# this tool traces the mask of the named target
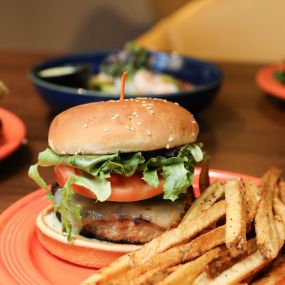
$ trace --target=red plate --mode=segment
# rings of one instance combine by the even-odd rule
[[[256,78],[256,83],[258,87],[270,95],[285,100],[285,85],[279,82],[274,76],[274,72],[277,71],[284,70],[285,67],[284,64],[273,64],[263,68],[257,73]]]
[[[4,211],[0,217],[0,285],[5,284],[14,285],[18,284],[25,285],[55,285],[70,284],[68,285],[78,284],[94,272],[95,270],[71,264],[52,255],[41,246],[36,236],[35,223],[36,218],[39,212],[50,203],[45,199],[43,190],[39,190],[24,197]],[[259,179],[244,175],[225,171],[211,170],[210,175],[212,181],[217,180],[223,180],[231,178],[237,178],[241,177],[248,178],[255,182]],[[194,187],[197,187],[198,179],[198,170],[195,174]]]
[[[0,120],[2,121],[3,127],[3,140],[1,137],[0,142],[0,160],[4,159],[5,158],[12,153],[20,146],[24,139],[26,134],[26,129],[24,124],[22,120],[14,114],[6,109],[0,108]]]

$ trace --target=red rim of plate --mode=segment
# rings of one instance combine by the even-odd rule
[[[26,135],[26,128],[22,120],[17,116],[13,113],[3,108],[0,108],[0,120],[2,121],[3,127],[3,140],[1,137],[0,142],[0,160],[2,160],[8,156],[16,150],[22,143]]]
[[[275,71],[279,71],[285,68],[285,65],[280,63],[281,64],[273,64],[265,67],[258,71],[256,75],[256,83],[259,88],[269,94],[280,99],[281,99],[285,100],[285,86],[276,79],[275,79],[273,74]]]
[[[30,285],[42,284],[40,285],[78,284],[94,272],[94,269],[82,267],[64,261],[52,255],[41,246],[36,236],[35,220],[37,216],[49,203],[45,198],[44,190],[38,190],[22,198],[5,210],[0,216],[0,284],[17,285],[15,284]],[[254,177],[226,171],[214,170],[210,170],[210,175],[212,182],[215,180],[224,180],[232,178],[246,178],[251,179],[254,183],[258,183],[259,179]],[[197,188],[198,182],[198,175],[200,170],[198,169],[195,173],[193,186]]]

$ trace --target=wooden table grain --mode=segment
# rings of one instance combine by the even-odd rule
[[[285,101],[276,100],[265,94],[256,87],[254,79],[256,73],[262,65],[250,64],[218,63],[224,74],[224,82],[214,102],[206,109],[196,116],[200,126],[199,141],[204,142],[205,147],[211,158],[211,167],[219,169],[243,173],[255,176],[261,176],[269,166],[274,165],[285,169]],[[51,118],[50,108],[41,100],[28,78],[28,72],[30,68],[53,55],[52,53],[5,52],[1,51],[0,56],[0,79],[7,83],[11,93],[1,101],[1,106],[15,113],[24,121],[27,128],[27,136],[28,142],[20,147],[17,151],[6,159],[0,162],[0,212],[23,196],[38,188],[27,176],[28,167],[36,161],[38,152],[47,147],[47,133]],[[45,171],[46,178],[51,181],[53,176],[51,171]]]

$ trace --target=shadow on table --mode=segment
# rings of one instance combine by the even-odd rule
[[[28,145],[22,145],[18,150],[0,162],[0,181],[2,181],[13,175],[24,168],[27,168],[29,164],[30,166],[32,163],[32,153]]]

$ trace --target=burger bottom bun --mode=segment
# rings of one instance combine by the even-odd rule
[[[122,244],[116,244],[83,237],[79,235],[74,236],[70,242],[67,239],[61,232],[61,224],[58,220],[51,206],[49,206],[38,215],[36,223],[37,229],[37,234],[40,242],[50,253],[60,258],[69,262],[83,266],[95,268],[101,268],[106,266],[122,255],[140,248],[138,245]]]

